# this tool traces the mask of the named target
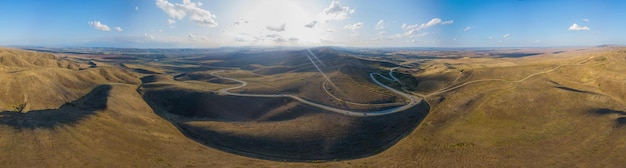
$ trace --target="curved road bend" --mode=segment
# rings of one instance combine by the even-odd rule
[[[262,94],[244,94],[227,92],[230,90],[237,89],[247,86],[247,82],[241,80],[220,76],[215,74],[216,72],[210,74],[219,78],[234,81],[241,83],[241,85],[233,87],[221,89],[217,92],[226,95],[238,96],[249,97],[262,97],[271,98],[288,97],[298,101],[302,103],[306,104],[326,110],[333,112],[350,116],[358,117],[377,116],[385,115],[400,112],[408,109],[418,104],[422,100],[416,97],[394,89],[383,84],[374,78],[374,74],[381,75],[376,73],[370,73],[371,79],[377,84],[389,90],[406,98],[411,101],[406,105],[389,109],[376,111],[366,112],[362,112],[346,110],[328,106],[313,102],[299,97],[294,95],[286,94],[274,94],[270,95]]]
[[[405,88],[404,87],[400,80],[393,75],[393,70],[397,69],[399,67],[395,67],[389,70],[389,76],[392,78],[389,78],[383,75],[379,74],[378,75],[383,78],[387,80],[392,81],[398,82],[401,86],[401,89],[405,91],[407,93],[412,93],[410,94],[418,96],[422,98],[426,98],[428,96],[414,92],[412,92],[408,90]]]
[[[516,83],[523,82],[528,79],[535,76],[548,73],[555,71],[563,66],[576,65],[581,65],[587,61],[593,59],[594,57],[592,56],[574,64],[562,64],[555,67],[555,68],[540,72],[534,73],[521,79],[517,80],[494,79],[483,79],[471,81],[466,82],[459,85],[454,86],[442,89],[442,90],[428,94],[422,97],[425,98],[435,95],[444,93],[461,87],[470,84],[479,82],[492,81],[496,81],[509,82]]]

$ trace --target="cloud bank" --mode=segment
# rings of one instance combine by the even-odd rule
[[[203,3],[199,2],[191,2],[191,0],[183,0],[183,3],[171,3],[166,0],[156,0],[156,5],[168,15],[172,19],[182,20],[187,16],[189,16],[190,20],[197,24],[202,26],[213,27],[217,26],[219,24],[215,20],[216,16],[209,11],[201,8]],[[169,24],[171,22],[168,20]]]
[[[342,6],[340,2],[335,0],[333,1],[332,1],[329,7],[324,9],[323,12],[323,13],[326,17],[327,20],[341,20],[348,19],[350,15],[354,13],[355,10],[352,8],[346,6]]]

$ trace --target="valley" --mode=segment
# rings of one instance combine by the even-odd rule
[[[198,167],[236,165],[258,167],[328,166],[337,167],[391,167],[411,165],[419,167],[478,166],[494,167],[520,165],[536,167],[585,165],[602,159],[602,167],[612,167],[621,164],[620,154],[624,152],[626,94],[626,49],[617,45],[581,48],[461,49],[387,48],[382,49],[326,47],[304,48],[281,48],[151,49],[118,49],[50,48],[0,49],[0,78],[4,89],[0,90],[0,120],[1,144],[0,165],[10,166],[44,164],[51,166],[98,164],[116,166],[128,164],[182,167]],[[56,153],[60,147],[66,152]]]

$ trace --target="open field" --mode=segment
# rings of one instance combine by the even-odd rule
[[[41,166],[50,167],[291,167],[531,167],[620,167],[625,160],[626,139],[626,48],[613,46],[579,48],[467,49],[345,49],[333,47],[312,48],[311,52],[318,58],[307,58],[307,49],[204,49],[200,50],[68,49],[40,49],[36,52],[17,49],[0,49],[0,92],[0,166],[7,167]],[[381,73],[389,79],[376,78],[384,84],[424,99],[417,105],[405,111],[381,116],[351,117],[305,104],[287,97],[268,98],[222,95],[218,90],[241,85],[237,82],[210,75],[217,72],[223,76],[248,82],[246,86],[230,91],[234,93],[275,95],[288,94],[330,107],[358,111],[372,111],[391,108],[408,103],[405,98],[374,83],[370,78],[369,73]]]

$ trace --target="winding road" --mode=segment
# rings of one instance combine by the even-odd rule
[[[269,95],[265,94],[254,94],[232,93],[228,90],[239,89],[245,87],[247,82],[237,79],[220,76],[216,74],[218,72],[213,72],[210,74],[219,78],[234,81],[242,84],[241,85],[228,88],[221,89],[217,91],[219,94],[235,96],[250,97],[278,98],[283,97],[287,97],[308,105],[309,105],[333,112],[350,116],[358,117],[377,116],[385,115],[403,111],[415,106],[424,99],[434,95],[440,94],[474,83],[490,81],[515,82],[522,82],[530,78],[535,76],[552,72],[563,66],[570,65],[577,65],[575,64],[561,64],[552,69],[532,74],[521,79],[512,81],[503,79],[484,79],[471,81],[450,87],[425,95],[415,93],[409,94],[399,91],[384,84],[377,80],[374,76],[379,76],[390,81],[400,82],[392,73],[397,67],[389,70],[390,78],[379,73],[370,73],[369,76],[376,84],[384,88],[409,100],[409,103],[402,106],[383,110],[366,112],[346,110],[333,107],[313,102],[291,94],[273,94]],[[326,80],[328,79],[315,63],[312,64],[325,76]],[[585,61],[592,59],[594,57],[590,57],[576,64],[579,65]],[[312,58],[307,55],[309,59],[313,62]],[[375,103],[370,105],[376,105]],[[364,104],[358,103],[364,105]]]
[[[545,71],[534,73],[521,79],[517,80],[494,79],[483,79],[471,81],[466,82],[459,85],[448,87],[436,92],[431,93],[427,95],[423,96],[423,98],[426,98],[435,95],[444,93],[461,87],[469,84],[481,82],[491,81],[495,81],[508,82],[517,83],[522,82],[532,77],[543,74],[549,73],[555,71],[563,66],[574,65],[581,65],[590,60],[594,58],[595,57],[588,57],[588,58],[574,64],[562,64],[557,66],[552,69],[547,70]]]
[[[396,90],[381,83],[376,79],[375,80],[374,75],[382,75],[377,73],[370,73],[371,79],[377,84],[385,88],[410,100],[408,104],[398,107],[383,110],[366,112],[354,111],[336,108],[310,101],[299,97],[294,95],[286,94],[274,94],[270,95],[264,94],[252,94],[232,93],[228,90],[238,89],[246,86],[247,82],[240,80],[232,78],[225,77],[217,75],[215,71],[210,74],[221,79],[231,80],[236,82],[241,83],[241,85],[222,89],[218,90],[219,94],[235,96],[252,97],[278,98],[282,97],[286,97],[291,98],[305,104],[309,105],[329,111],[350,116],[359,117],[378,116],[401,112],[413,107],[423,100],[412,95]]]

